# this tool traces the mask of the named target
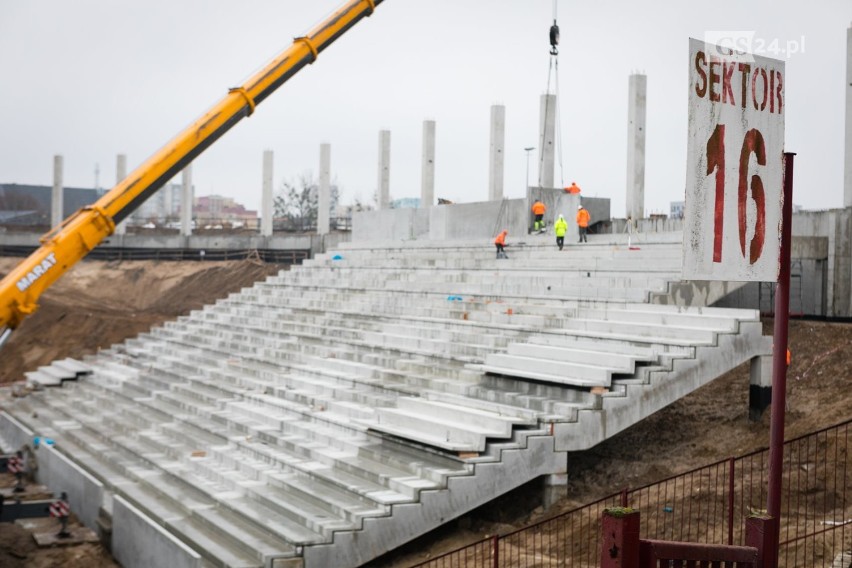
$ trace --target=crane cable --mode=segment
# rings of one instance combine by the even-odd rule
[[[546,95],[551,95],[551,81],[554,74],[556,104],[554,120],[556,125],[556,129],[554,145],[554,151],[558,153],[560,173],[560,183],[564,188],[564,174],[562,156],[562,139],[560,119],[560,101],[558,67],[558,47],[560,36],[559,28],[557,24],[557,0],[553,0],[553,23],[549,30],[550,50]],[[538,187],[542,187],[542,177],[544,157],[545,135],[544,127],[547,123],[551,110],[549,96],[545,100],[544,122],[540,139],[540,153]]]

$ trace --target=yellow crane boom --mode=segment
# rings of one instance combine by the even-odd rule
[[[95,203],[79,210],[41,238],[41,246],[0,282],[0,347],[7,340],[10,334],[26,317],[37,309],[39,298],[49,286],[113,232],[116,224],[126,217],[216,140],[242,119],[252,114],[256,106],[303,67],[314,62],[319,53],[365,16],[369,16],[383,0],[349,0],[303,37],[295,38],[292,44],[241,86],[229,90],[228,94],[191,125],[180,133]]]

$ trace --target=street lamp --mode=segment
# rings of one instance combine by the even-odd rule
[[[529,188],[529,166],[530,152],[536,149],[534,148],[536,147],[525,147],[524,149],[526,153],[526,187]]]

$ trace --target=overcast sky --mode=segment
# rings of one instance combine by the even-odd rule
[[[332,177],[342,189],[343,201],[371,199],[377,187],[378,131],[391,129],[391,197],[420,197],[422,120],[437,120],[436,196],[468,203],[487,199],[490,106],[497,103],[506,105],[505,196],[523,196],[527,165],[524,147],[538,146],[539,97],[546,91],[549,61],[547,32],[553,18],[554,0],[385,0],[374,15],[357,25],[258,107],[256,113],[224,136],[194,162],[193,177],[197,195],[219,194],[236,198],[250,208],[260,208],[263,150],[275,151],[275,185],[318,171],[319,143],[331,143]],[[126,153],[130,171],[267,62],[343,2],[336,0],[145,0],[0,0],[0,183],[52,185],[53,155],[63,154],[65,186],[94,187],[96,163],[101,187],[114,186],[116,154]],[[842,207],[846,40],[852,14],[850,0],[662,2],[556,0],[562,39],[559,60],[561,168],[557,157],[556,183],[576,181],[587,195],[611,198],[613,216],[624,216],[628,78],[632,71],[644,72],[648,76],[646,212],[668,212],[670,202],[683,199],[686,166],[688,38],[719,31],[750,34],[755,52],[786,59],[786,149],[797,152],[795,202],[809,209]],[[535,152],[530,162],[530,180],[537,178]]]

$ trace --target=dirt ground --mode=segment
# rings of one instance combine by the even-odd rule
[[[24,373],[59,358],[70,356],[78,358],[137,335],[160,323],[188,313],[279,271],[283,266],[244,261],[198,262],[167,262],[137,261],[109,262],[87,261],[78,264],[55,283],[42,298],[40,308],[13,333],[1,356],[0,383],[22,380]],[[4,275],[18,263],[19,259],[0,258],[0,275]]]
[[[769,445],[769,410],[758,423],[748,420],[748,365],[744,365],[591,450],[569,456],[569,496],[546,511],[540,505],[540,485],[530,484],[371,564],[375,566],[402,568],[493,534],[503,533],[627,488],[640,486],[720,459],[740,455]],[[66,356],[79,357],[131,337],[159,323],[189,312],[280,270],[279,266],[236,262],[123,262],[119,263],[83,262],[67,274],[44,296],[40,310],[15,332],[1,354],[0,383],[23,379],[23,372]],[[852,418],[847,392],[852,375],[852,324],[796,320],[790,323],[791,365],[788,372],[786,438],[791,438]],[[113,566],[107,553],[96,545],[38,550],[27,533],[10,525],[0,525],[0,566]],[[17,259],[0,259],[0,276],[16,264]],[[772,319],[765,321],[765,333],[772,334]]]

